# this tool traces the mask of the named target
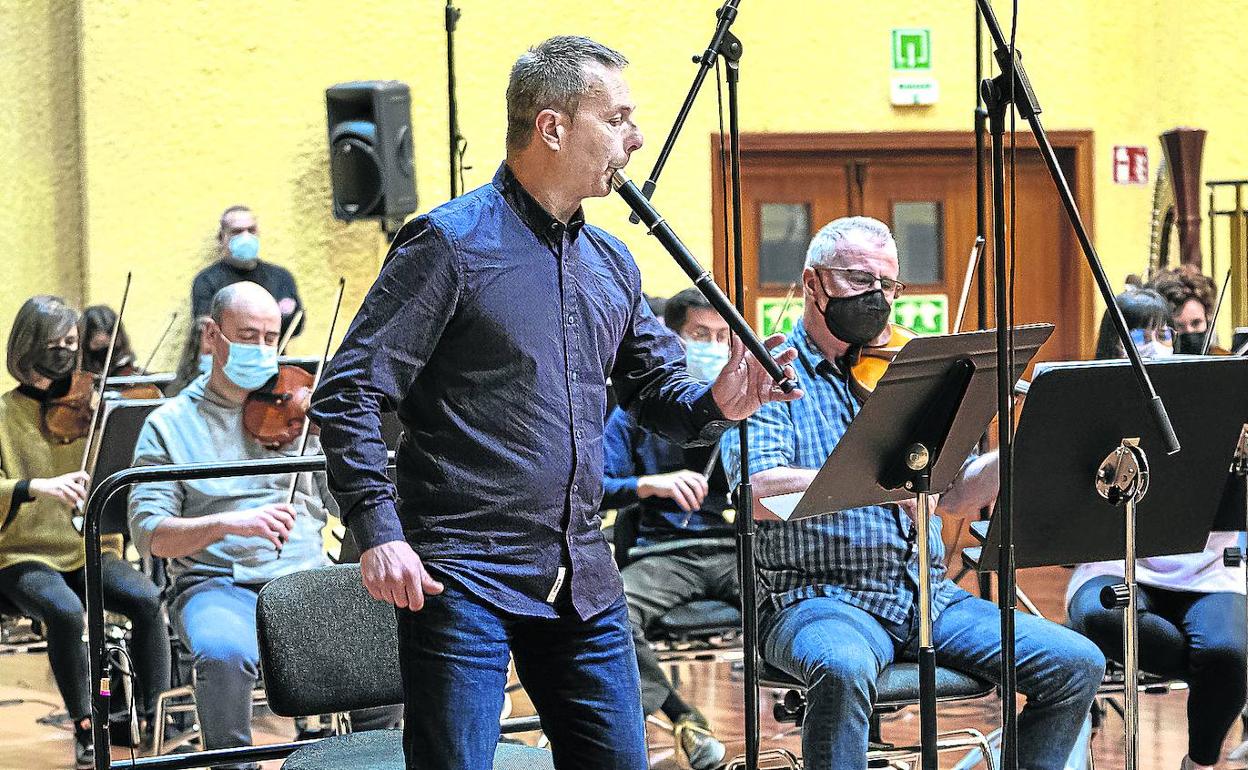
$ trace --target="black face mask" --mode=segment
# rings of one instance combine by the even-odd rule
[[[892,307],[886,299],[882,290],[877,289],[849,297],[829,297],[823,313],[826,326],[835,337],[852,345],[865,345],[880,335],[886,327],[891,316]]]
[[[72,372],[77,362],[77,351],[64,346],[58,346],[45,349],[39,352],[31,366],[34,372],[44,377],[54,381],[64,378]]]
[[[1201,354],[1204,343],[1205,332],[1184,332],[1176,335],[1174,350],[1175,354]]]

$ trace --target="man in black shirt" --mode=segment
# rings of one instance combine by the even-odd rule
[[[278,302],[284,334],[294,315],[302,306],[292,274],[284,268],[259,259],[258,223],[254,214],[247,206],[235,205],[225,209],[220,219],[217,240],[218,260],[201,271],[194,279],[192,290],[192,315],[196,320],[208,316],[212,299],[221,288],[243,281],[251,281],[265,288]],[[305,319],[301,319],[293,334],[300,335]]]

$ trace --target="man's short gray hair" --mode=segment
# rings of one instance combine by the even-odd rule
[[[859,216],[837,218],[821,228],[811,241],[807,250],[805,267],[830,266],[836,261],[838,251],[851,235],[858,235],[860,240],[876,246],[884,246],[893,241],[893,237],[888,227],[882,222],[871,217]]]
[[[531,48],[516,61],[512,68],[506,94],[507,121],[506,146],[509,153],[523,149],[531,139],[537,114],[545,109],[555,109],[570,115],[575,112],[580,98],[594,84],[585,77],[584,65],[596,62],[607,67],[621,69],[627,66],[628,60],[619,52],[583,36],[558,36],[550,38]]]

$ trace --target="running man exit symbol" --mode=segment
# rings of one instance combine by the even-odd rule
[[[901,28],[892,30],[892,69],[900,71],[931,70],[931,35],[930,28]]]

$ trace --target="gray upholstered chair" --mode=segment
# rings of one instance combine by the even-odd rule
[[[281,716],[306,716],[393,705],[402,702],[395,613],[392,607],[369,596],[362,583],[359,565],[347,564],[319,568],[278,578],[266,585],[259,595],[257,623],[261,661],[270,709]],[[356,767],[372,770],[402,770],[404,763],[400,730],[381,730],[328,737],[295,751],[281,766],[286,770],[349,770]],[[523,745],[500,743],[495,758],[495,770],[553,768],[550,752]],[[536,718],[504,720],[504,733],[540,729]]]

